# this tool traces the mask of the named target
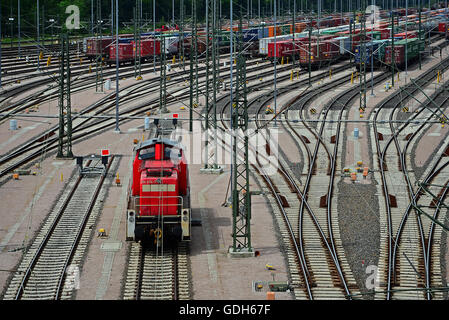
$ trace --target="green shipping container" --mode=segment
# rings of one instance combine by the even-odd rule
[[[379,31],[370,31],[372,32],[369,32],[368,31],[367,36],[369,40],[372,36],[374,40],[381,40],[381,32]]]
[[[291,25],[282,25],[281,28],[281,34],[284,35],[290,34],[291,29],[290,26]]]
[[[326,35],[334,35],[340,32],[340,30],[336,29],[334,30],[323,30],[322,29],[321,34]]]
[[[399,46],[402,45],[406,46],[407,52],[407,60],[413,59],[413,58],[417,57],[419,52],[424,50],[424,42],[416,38],[411,38],[413,39],[406,39],[395,42],[395,45]]]

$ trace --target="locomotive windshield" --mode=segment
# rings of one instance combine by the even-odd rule
[[[164,158],[161,160],[172,160],[174,161],[178,159],[181,155],[181,151],[180,149],[176,150],[170,146],[169,145],[165,145],[164,152]],[[153,146],[139,150],[139,157],[138,155],[139,160],[155,160],[156,154],[155,150],[155,146],[153,144]]]

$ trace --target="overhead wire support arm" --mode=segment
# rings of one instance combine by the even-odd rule
[[[446,123],[448,118],[441,109],[435,102],[435,101],[426,94],[419,85],[416,81],[415,79],[410,79],[410,81],[427,99],[428,100],[430,101],[441,114],[440,119],[443,119]],[[407,88],[401,88],[401,91],[405,92],[406,94],[420,103],[421,103],[415,96],[409,93],[406,89]],[[438,117],[437,113],[426,106],[424,104],[424,107],[437,117]]]

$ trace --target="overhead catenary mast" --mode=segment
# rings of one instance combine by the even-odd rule
[[[58,147],[57,158],[65,159],[69,159],[73,158],[72,147],[72,129],[71,106],[71,80],[70,63],[69,38],[67,34],[61,34],[61,51],[60,68],[59,91],[59,128]]]
[[[134,58],[135,56],[134,71],[134,77],[139,80],[143,79],[142,78],[141,73],[141,44],[142,46],[141,39],[141,18],[142,20],[141,13],[142,15],[141,6],[141,0],[136,0],[136,5],[134,11],[134,35],[136,50],[135,48],[135,53]],[[117,41],[118,43],[118,38]]]
[[[101,0],[97,0],[97,25],[96,48],[96,92],[104,92],[103,73],[103,47],[102,26],[103,20],[102,22],[101,4]],[[118,44],[118,38],[117,40],[117,46]]]
[[[232,202],[233,224],[232,234],[233,238],[233,242],[229,252],[232,255],[246,255],[251,256],[254,254],[251,242],[251,233],[250,229],[251,213],[251,195],[249,187],[249,164],[248,151],[249,147],[248,134],[248,109],[246,79],[246,62],[243,52],[242,29],[242,0],[239,0],[240,8],[240,16],[237,43],[237,63],[235,100],[231,100],[232,124],[232,159],[233,164],[232,179]]]
[[[217,0],[207,0],[206,5],[206,62],[206,78],[205,101],[204,115],[205,119],[205,131],[204,166],[201,172],[212,173],[221,173],[223,169],[218,165],[217,138],[216,96],[218,85],[218,80],[216,70],[218,69],[217,58],[217,51],[216,47],[217,43],[217,18],[217,5],[216,7]],[[214,148],[213,152],[209,151],[211,146]]]
[[[192,18],[191,34],[190,55],[190,101],[189,120],[190,118],[189,131],[192,132],[193,130],[193,109],[198,107],[198,67],[197,44],[198,39],[197,34],[197,29],[196,6],[196,0],[192,0],[191,4]]]
[[[1,62],[2,56],[2,40],[1,33],[2,35],[1,22],[2,17],[1,12],[1,5],[0,7],[0,88],[2,88],[2,80],[1,76],[2,72],[2,66]]]
[[[360,77],[359,75],[360,88],[359,101],[360,105],[359,109],[360,113],[364,112],[366,108],[366,65],[367,59],[366,36],[366,18],[365,11],[361,10],[360,25],[361,30],[360,35]],[[364,0],[362,5],[366,6],[365,4],[365,0]],[[371,55],[373,54],[371,51]],[[372,37],[372,32],[371,35]]]
[[[116,2],[115,8],[116,12],[115,11],[116,17],[115,21],[116,33],[116,39],[117,43],[116,50],[116,95],[115,99],[116,105],[116,111],[115,132],[119,133],[120,132],[119,125],[119,49],[118,45],[119,27],[119,17],[118,0],[115,0]]]

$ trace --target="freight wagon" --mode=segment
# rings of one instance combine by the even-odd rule
[[[133,63],[134,61],[133,43],[119,43],[118,46],[119,53],[118,55],[119,61],[119,65],[129,62]],[[116,63],[116,56],[117,44],[116,44],[109,46],[109,54],[107,59],[106,60],[109,66]]]
[[[269,38],[265,38],[259,39],[259,55],[263,56],[267,56],[268,54],[268,44],[274,42],[274,37],[267,37]],[[277,36],[276,38],[276,42],[277,42],[294,39],[293,38],[293,34],[288,34],[290,35],[285,35]]]
[[[268,44],[268,58],[273,59],[277,58],[281,58],[285,56],[289,56],[292,55],[293,51],[293,40],[291,39],[292,40],[277,41],[276,43],[276,47],[274,42]]]
[[[405,39],[394,43],[394,55],[392,59],[392,53],[393,49],[391,45],[387,46],[385,52],[385,63],[390,66],[392,62],[399,67],[404,66],[407,58],[407,63],[415,59],[419,54],[419,52],[423,51],[425,45],[423,40],[420,41],[418,38],[414,38],[410,39]]]
[[[161,54],[161,44],[160,40],[156,39],[145,39],[140,42],[140,46],[139,45],[139,43],[134,41],[132,42],[133,46],[133,50],[137,55],[139,51],[139,47],[140,47],[140,53],[141,58],[143,62],[147,60],[155,55],[158,56]]]
[[[86,56],[90,59],[88,60],[93,61],[99,54],[107,60],[110,52],[109,47],[112,43],[114,38],[110,37],[104,37],[100,40],[99,38],[87,38],[86,41]]]
[[[366,53],[365,56],[365,63],[366,67],[371,66],[371,55],[374,51],[373,60],[373,67],[377,67],[381,65],[385,58],[385,53],[386,47],[392,42],[389,40],[375,40],[366,43],[365,46]],[[360,68],[360,64],[362,60],[362,55],[361,46],[360,44],[354,49],[355,63],[358,70]]]
[[[310,63],[313,68],[319,67],[325,64],[335,60],[341,57],[340,50],[338,45],[340,41],[333,39],[326,40],[321,40],[310,43],[310,53],[309,50],[309,42],[303,42],[300,44],[301,48],[300,49],[299,60],[301,66],[308,66],[309,62],[309,54],[310,56]]]

